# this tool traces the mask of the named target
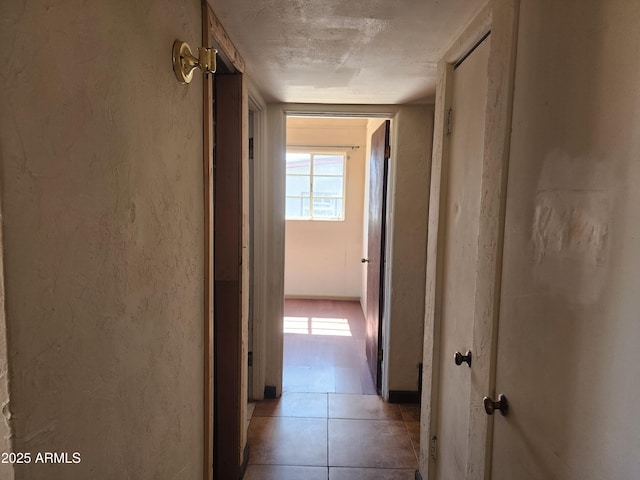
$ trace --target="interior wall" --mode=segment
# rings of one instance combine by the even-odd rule
[[[285,165],[286,143],[286,117],[283,104],[268,104],[266,114],[266,155],[264,169],[264,177],[266,181],[263,215],[265,228],[263,238],[264,244],[267,278],[263,289],[265,293],[265,316],[261,320],[265,325],[265,387],[275,387],[275,394],[280,396],[282,389],[283,353],[284,276],[285,228]]]
[[[637,340],[640,336],[638,284],[640,220],[640,161],[640,3],[622,0],[584,1],[522,0],[521,4],[505,237],[505,262],[500,333],[506,324],[527,338],[523,348],[509,365],[498,364],[497,387],[501,388],[501,375],[518,370],[522,381],[513,392],[505,392],[519,412],[519,425],[504,424],[504,429],[515,429],[517,441],[496,445],[495,449],[514,449],[509,461],[494,463],[494,478],[530,478],[553,477],[559,479],[639,478],[640,422],[636,409],[640,390],[633,367],[640,362]],[[542,398],[551,402],[551,409],[538,402]]]
[[[14,452],[80,452],[82,463],[69,465],[32,464],[16,466],[16,479],[203,478],[203,262],[202,79],[197,73],[191,85],[179,85],[171,69],[170,49],[177,37],[198,46],[201,38],[201,2],[194,0],[84,3],[55,0],[48,2],[4,1],[0,7],[0,58],[4,66],[0,94],[0,148],[8,352]]]
[[[316,297],[360,299],[362,268],[362,224],[364,204],[364,176],[366,145],[366,119],[287,117],[287,145],[334,146],[356,145],[361,148],[341,150],[346,154],[345,193],[345,217],[343,221],[313,221],[287,220],[285,238],[285,296],[312,298]]]
[[[385,286],[387,301],[384,307],[385,327],[383,368],[388,368],[388,375],[383,375],[388,383],[382,386],[386,397],[389,391],[418,391],[419,379],[419,365],[422,361],[422,348],[424,327],[427,229],[431,158],[433,131],[433,105],[406,105],[400,106],[394,120],[394,127],[392,131],[388,207]]]

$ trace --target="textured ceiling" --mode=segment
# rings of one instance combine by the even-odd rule
[[[308,103],[391,104],[432,100],[435,91],[437,62],[455,37],[487,0],[210,0],[211,6],[246,62],[247,73],[261,90],[267,101]]]

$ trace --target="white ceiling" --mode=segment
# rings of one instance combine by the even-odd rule
[[[437,63],[456,36],[487,0],[209,0],[214,11],[246,62],[248,74],[269,102],[361,104],[390,104],[431,101],[435,92]]]

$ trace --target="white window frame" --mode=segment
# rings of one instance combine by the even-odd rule
[[[310,193],[309,197],[291,196],[286,193],[286,177],[285,180],[285,199],[292,198],[309,199],[309,208],[310,212],[308,217],[290,217],[286,215],[286,207],[285,210],[285,217],[286,221],[317,221],[340,222],[345,221],[346,201],[347,165],[348,155],[346,151],[341,151],[318,148],[309,149],[307,148],[286,148],[286,153],[307,154],[310,156],[310,170],[309,174],[287,174],[285,169],[285,176],[309,176],[309,188]],[[338,177],[338,175],[315,175],[313,170],[314,168],[313,156],[327,156],[325,155],[343,156],[342,187],[341,197],[315,197],[313,190],[313,181],[314,177]],[[330,218],[324,217],[314,217],[313,212],[313,200],[322,198],[342,200],[342,208],[339,217]]]

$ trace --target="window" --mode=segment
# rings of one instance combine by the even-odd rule
[[[286,157],[286,219],[305,220],[344,220],[345,154],[321,154],[304,152],[287,152]]]

